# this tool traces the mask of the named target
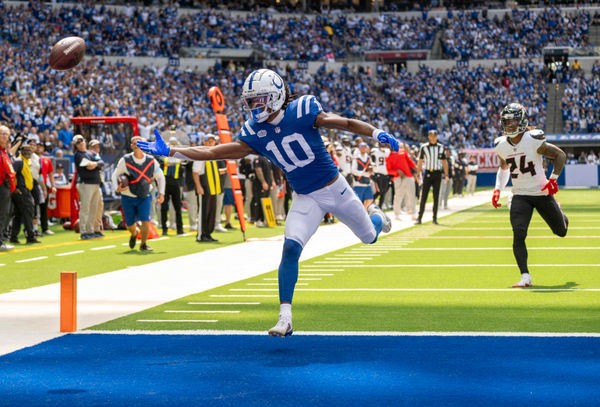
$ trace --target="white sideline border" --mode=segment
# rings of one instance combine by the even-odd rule
[[[294,336],[356,336],[360,337],[371,336],[383,337],[388,336],[433,337],[555,337],[559,338],[572,337],[600,338],[600,333],[573,333],[551,332],[489,332],[465,331],[447,332],[425,331],[408,331],[404,332],[400,331],[294,331]],[[77,335],[94,335],[98,334],[105,335],[174,335],[207,336],[246,335],[253,336],[268,336],[267,331],[218,330],[166,330],[162,331],[126,330],[111,331],[93,330],[86,330],[75,333]]]

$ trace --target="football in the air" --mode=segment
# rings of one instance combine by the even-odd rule
[[[123,174],[119,176],[119,183],[122,189],[123,188],[127,188],[129,185],[129,179],[127,175],[125,174]]]
[[[61,39],[52,48],[49,58],[49,65],[56,70],[68,70],[78,65],[81,61],[85,53],[86,48],[84,39],[76,36]]]

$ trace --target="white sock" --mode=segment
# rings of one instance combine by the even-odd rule
[[[291,319],[292,317],[291,306],[292,305],[287,303],[283,303],[281,304],[280,305],[280,315],[283,317]]]

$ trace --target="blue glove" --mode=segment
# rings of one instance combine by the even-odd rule
[[[143,151],[154,155],[163,156],[169,156],[170,152],[170,148],[164,141],[160,135],[159,131],[156,129],[154,129],[154,133],[156,137],[156,142],[150,142],[142,140],[137,142],[137,146]]]
[[[377,139],[380,143],[389,144],[392,150],[394,151],[398,151],[399,149],[399,144],[395,137],[388,133],[380,130],[380,131],[377,136]]]

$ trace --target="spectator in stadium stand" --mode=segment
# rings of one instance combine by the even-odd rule
[[[366,208],[373,203],[374,198],[371,186],[371,179],[373,172],[373,167],[371,162],[371,158],[369,154],[369,145],[365,142],[360,142],[358,145],[358,154],[354,159],[352,163],[352,173],[354,177],[354,191]]]
[[[100,186],[101,180],[101,171],[104,166],[104,162],[96,156],[94,152],[87,150],[86,141],[82,135],[77,135],[73,138],[74,154],[74,161],[78,176],[78,181],[77,186],[80,198],[80,209],[79,216],[80,240],[88,240],[100,237],[94,234],[94,230],[99,196],[102,195]]]
[[[104,213],[104,203],[103,199],[102,186],[100,189],[101,193],[99,194],[96,208],[96,212],[94,218],[93,227],[93,233],[98,237],[104,237],[103,230],[102,218]],[[90,150],[94,155],[94,160],[101,160],[100,149],[100,142],[96,139],[92,139],[89,143]],[[101,186],[104,181],[102,171],[100,172],[101,182]]]
[[[473,195],[475,191],[477,176],[478,166],[476,160],[476,156],[472,155],[469,162],[467,166],[467,184],[466,195]]]
[[[41,243],[35,236],[33,226],[34,210],[35,207],[32,192],[34,185],[31,167],[31,159],[32,153],[30,144],[25,144],[20,149],[19,156],[13,160],[13,165],[16,175],[16,189],[12,196],[14,214],[11,231],[10,242],[18,244],[19,243],[18,237],[22,224],[24,225],[27,244],[36,243]]]
[[[453,188],[454,172],[454,159],[448,146],[445,146],[445,153],[447,158],[448,164],[448,183],[441,183],[440,196],[439,201],[443,208],[444,209],[448,209],[448,201],[450,192]]]
[[[197,242],[217,242],[218,240],[212,237],[215,225],[217,200],[216,195],[222,192],[221,179],[218,162],[215,160],[211,161],[194,161],[193,171],[197,189],[202,197],[201,220],[201,225],[198,231]],[[208,133],[205,137],[203,145],[210,147],[216,145],[216,135]]]
[[[417,166],[407,152],[405,143],[400,143],[400,147],[398,152],[392,151],[387,158],[386,166],[389,174],[393,177],[394,189],[393,208],[396,219],[401,219],[402,207],[404,207],[406,212],[416,219],[416,210],[415,181],[413,172]]]
[[[6,244],[4,236],[8,226],[9,220],[9,210],[11,202],[11,193],[15,191],[17,184],[16,175],[14,171],[8,150],[10,135],[10,129],[6,126],[0,124],[0,251],[14,250],[14,246]]]
[[[437,219],[439,192],[443,176],[444,182],[448,182],[448,167],[447,158],[445,154],[444,146],[438,142],[438,134],[437,130],[429,130],[428,137],[429,142],[421,145],[419,153],[419,157],[417,165],[417,177],[422,176],[422,169],[424,164],[425,172],[422,187],[418,217],[416,223],[421,224],[430,188],[433,188],[433,224],[438,224]]]
[[[143,139],[138,136],[132,138],[130,146],[132,152],[127,154],[119,160],[111,179],[116,191],[121,194],[121,201],[124,217],[124,221],[130,233],[129,248],[134,249],[138,232],[137,222],[141,221],[141,229],[140,234],[141,240],[140,251],[147,252],[154,250],[146,244],[149,232],[151,217],[150,218],[152,200],[150,186],[155,181],[158,188],[157,204],[163,204],[165,189],[165,178],[160,165],[152,156],[147,155],[137,147],[136,142]],[[119,178],[123,175],[127,176],[129,185],[122,185]]]
[[[454,167],[453,194],[455,196],[459,195],[459,196],[463,197],[463,189],[465,185],[466,173],[468,164],[465,160],[465,153],[459,152],[458,156],[454,163]]]
[[[58,132],[58,147],[64,149],[70,150],[72,141],[74,136],[73,132],[70,130],[68,122],[65,121],[60,123],[60,129]]]
[[[183,176],[184,170],[182,166],[182,160],[171,157],[164,157],[159,160],[161,164],[165,178],[165,198],[161,206],[161,214],[162,236],[168,235],[168,225],[167,221],[170,201],[175,211],[177,235],[183,234],[182,208],[180,184]],[[177,137],[171,137],[168,142],[172,146],[176,146],[178,142]]]
[[[45,147],[43,143],[37,143],[37,153],[40,158],[41,166],[40,170],[41,174],[40,185],[43,185],[44,196],[42,201],[40,204],[40,221],[42,229],[42,234],[52,235],[55,233],[49,229],[48,212],[48,200],[50,194],[56,194],[56,186],[54,178],[54,170],[52,160],[45,150]]]
[[[65,174],[64,171],[64,167],[62,163],[58,163],[56,168],[56,172],[54,174],[54,182],[56,187],[67,186],[68,184],[68,179]]]

